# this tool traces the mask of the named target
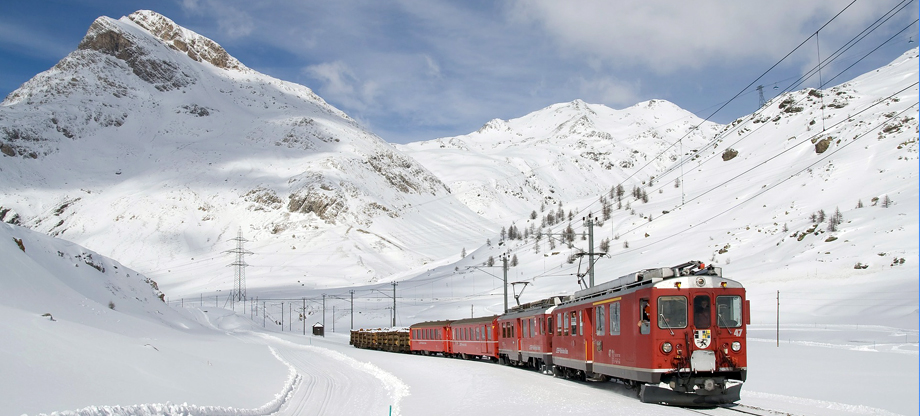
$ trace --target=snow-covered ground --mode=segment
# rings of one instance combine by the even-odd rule
[[[345,319],[340,319],[338,333],[327,327],[327,337],[318,337],[270,324],[264,329],[262,318],[237,308],[237,312],[191,301],[168,306],[156,297],[158,292],[132,270],[78,246],[15,226],[0,225],[0,291],[11,295],[0,307],[4,319],[0,321],[0,381],[0,414],[113,415],[342,415],[346,414],[463,415],[481,412],[512,414],[629,414],[672,415],[688,414],[689,410],[641,403],[632,391],[617,383],[573,382],[522,369],[481,362],[364,350],[349,347]],[[742,393],[743,410],[772,414],[815,415],[918,414],[918,330],[855,324],[782,324],[778,347],[774,322],[752,324],[749,333],[749,378]],[[810,310],[791,302],[783,316]],[[707,414],[723,414],[724,409],[709,409]],[[800,290],[818,290],[818,286],[804,285]],[[761,314],[754,322],[768,320]]]

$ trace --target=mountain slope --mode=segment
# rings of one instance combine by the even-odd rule
[[[0,223],[0,289],[6,296],[0,310],[4,317],[0,324],[0,351],[6,359],[0,361],[1,382],[0,408],[15,414],[41,414],[98,405],[131,405],[150,402],[189,401],[253,408],[268,403],[283,386],[288,369],[263,346],[242,343],[198,320],[208,320],[167,306],[155,282],[122,264],[80,246],[17,226]],[[252,375],[243,379],[237,376],[241,370]]]
[[[341,275],[343,282],[372,280],[456,252],[463,241],[476,241],[493,226],[454,201],[446,186],[435,176],[302,86],[274,79],[247,68],[212,41],[194,33],[153,12],[140,11],[118,20],[100,17],[91,26],[79,47],[53,68],[36,76],[6,98],[0,107],[0,148],[3,152],[1,220],[76,241],[151,274],[168,287],[187,279],[168,275],[176,267],[216,269],[234,260],[220,252],[232,248],[237,229],[242,228],[250,252],[268,254],[250,269],[251,278],[269,277],[291,283],[312,273]],[[455,219],[467,225],[459,230],[452,225]],[[216,283],[196,286],[215,290]]]
[[[532,152],[516,142],[541,134],[564,145],[566,138],[558,136],[572,116],[553,118],[555,108],[572,109],[581,103],[562,104],[530,115],[531,121],[492,121],[480,133],[408,145],[403,148],[438,174],[465,167],[463,176],[443,176],[452,189],[484,189],[458,193],[466,204],[513,224],[520,231],[501,245],[481,246],[462,261],[425,273],[420,281],[453,280],[458,268],[481,265],[484,259],[510,252],[519,263],[509,271],[512,281],[531,282],[520,302],[577,290],[579,281],[587,282],[588,257],[577,257],[580,252],[606,252],[595,264],[596,283],[645,268],[668,266],[695,259],[719,265],[748,288],[756,320],[774,317],[777,290],[804,304],[808,314],[786,318],[798,322],[858,322],[862,324],[893,324],[915,329],[918,315],[915,280],[918,273],[918,205],[920,182],[918,163],[918,49],[912,49],[888,65],[843,84],[820,91],[809,89],[783,94],[756,113],[717,128],[717,133],[684,143],[684,152],[664,151],[662,159],[634,164],[635,170],[602,170],[589,157],[567,158],[568,164],[593,167],[556,176],[549,195],[568,193],[561,206],[540,205],[545,194],[527,193],[516,206],[507,183],[490,178],[523,178],[511,168],[497,168],[494,160],[508,155],[518,158],[517,167],[543,166],[558,157],[552,148],[531,142]],[[424,310],[418,318],[439,319],[462,311],[471,300],[457,297],[454,291],[438,291],[430,296],[440,299],[441,311]],[[496,287],[481,298],[481,306],[492,312],[501,312],[501,287]],[[607,180],[596,195],[579,195],[585,184]],[[622,199],[607,195],[608,184],[621,182],[626,189]],[[589,211],[599,219],[591,231],[582,219]],[[607,217],[598,198],[608,196],[612,207]],[[477,271],[460,272],[464,278],[476,277]],[[594,247],[588,247],[588,232],[593,231]],[[804,287],[820,287],[822,292],[802,291]],[[496,214],[492,205],[509,208]],[[887,305],[868,301],[885,298]],[[531,125],[537,133],[524,134]]]
[[[684,152],[704,143],[716,132],[719,126],[702,120],[666,101],[653,100],[620,110],[578,100],[554,105],[513,120],[492,120],[477,131],[464,136],[437,139],[397,146],[447,182],[457,197],[472,209],[490,219],[509,221],[528,215],[536,207],[564,204],[590,196],[604,195],[616,184],[644,182],[672,163]]]

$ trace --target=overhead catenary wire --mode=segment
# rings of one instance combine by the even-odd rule
[[[704,149],[718,142],[721,138],[721,137],[726,135],[726,134],[739,129],[746,123],[738,123],[730,128],[727,132],[722,133],[718,135],[711,141],[709,145],[703,147],[703,150]],[[650,161],[641,167],[635,172],[622,182],[619,184],[621,185],[633,177],[644,169],[648,166],[656,159],[661,157],[666,151],[670,149],[669,147],[661,152],[654,158]],[[898,9],[893,13],[897,13],[904,10],[905,8],[909,3],[905,3],[908,2],[912,2],[915,0],[904,0],[902,3],[896,6],[891,10],[893,10]],[[668,171],[673,171],[673,168],[683,164],[686,163],[692,159],[692,157],[688,157],[686,156],[683,158],[674,166]],[[838,17],[846,8],[845,9],[838,13],[829,21],[822,26],[822,28],[826,27],[829,23]],[[814,34],[810,36],[805,40],[798,46],[795,48],[797,49],[799,48],[811,39],[811,37],[812,37],[816,36]],[[587,207],[581,210],[580,212],[584,212],[590,209],[594,206],[596,206],[597,202],[591,204]],[[860,34],[856,36],[861,38],[860,39],[864,38],[866,33],[865,32],[870,29],[868,27],[867,29],[860,33]],[[875,30],[880,26],[875,23],[879,21],[878,20],[871,25],[870,26],[871,30]],[[892,11],[890,11],[884,15],[888,17],[881,23],[883,23],[889,19],[894,15],[891,15]],[[788,53],[785,57],[775,64],[774,65],[771,69],[779,64],[782,60],[787,58],[792,52]],[[797,85],[801,84],[804,80],[803,78],[798,79],[793,85]],[[901,33],[912,25],[916,23],[916,21],[915,21],[903,29],[899,32],[897,33]],[[877,47],[868,53],[867,54],[867,55],[872,53],[879,49],[882,45],[879,45],[879,47]],[[883,43],[883,44],[888,42],[896,36],[898,35],[896,34],[890,38],[884,42]],[[828,63],[831,58],[829,58],[823,62],[824,66]],[[837,59],[838,56],[839,58],[839,53],[835,53],[833,59]],[[681,138],[671,146],[672,148],[674,144],[680,143],[679,142],[684,138]],[[813,68],[813,70],[808,72],[813,75],[816,72]],[[757,82],[757,80],[753,81],[748,87],[753,84]],[[852,67],[852,64],[851,66],[844,70],[844,71]],[[715,156],[711,156],[708,160],[713,158]],[[847,6],[847,8],[851,5],[854,3],[849,3],[851,4]],[[747,135],[743,137],[750,137],[750,135]],[[864,57],[859,60],[865,59],[865,55]],[[840,75],[839,73],[838,75],[833,78],[835,78]],[[658,180],[662,179],[659,176]],[[852,44],[851,42],[848,42],[848,44]],[[643,226],[644,226],[649,224],[643,224]],[[882,21],[882,18],[878,19]],[[698,124],[702,126],[702,123]],[[737,94],[734,98],[733,99],[737,97]],[[712,188],[711,190],[717,188]],[[822,63],[819,63],[820,66]],[[680,205],[684,205],[686,204],[682,204]],[[698,150],[697,155],[699,152]],[[760,76],[763,77],[763,75]],[[760,77],[757,78],[760,79]],[[795,51],[794,49],[793,52]],[[841,73],[842,74],[843,70]]]

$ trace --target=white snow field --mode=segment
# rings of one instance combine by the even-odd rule
[[[250,314],[188,303],[168,306],[157,298],[157,291],[130,269],[81,247],[15,226],[1,224],[0,229],[0,290],[9,295],[1,307],[4,318],[0,323],[0,374],[0,408],[4,414],[103,415],[463,415],[484,412],[510,414],[631,414],[671,415],[688,414],[686,409],[639,403],[634,392],[617,383],[572,382],[528,370],[489,363],[355,349],[349,345],[345,328],[321,338],[298,331],[279,332],[277,326],[262,327],[261,318],[250,319]],[[783,324],[777,348],[774,324],[754,324],[748,339],[750,371],[742,396],[743,409],[769,414],[816,415],[860,415],[917,414],[918,368],[917,330],[880,326]],[[808,309],[790,305],[784,314],[793,315]],[[800,290],[817,290],[821,287],[805,284]],[[25,251],[19,249],[14,239],[22,240]],[[708,409],[711,415],[725,409]]]
[[[553,105],[517,119],[492,121],[471,134],[393,147],[304,87],[268,77],[243,66],[214,43],[154,13],[141,11],[129,18],[96,20],[81,48],[7,97],[0,107],[0,295],[0,415],[321,415],[616,414],[687,415],[691,410],[639,403],[635,393],[616,383],[581,383],[488,363],[360,350],[348,346],[346,328],[404,326],[423,321],[499,314],[504,308],[501,255],[519,261],[508,270],[509,292],[523,303],[578,291],[588,260],[577,253],[607,247],[594,268],[598,284],[640,270],[697,260],[723,267],[724,275],[745,285],[752,306],[747,348],[750,368],[738,411],[772,415],[918,415],[918,277],[920,273],[920,177],[918,128],[918,48],[911,49],[884,67],[838,85],[785,92],[751,115],[724,126],[706,122],[666,101],[651,100],[620,111],[578,100]],[[238,229],[248,241],[247,303],[228,303],[235,279],[233,249]],[[594,248],[589,246],[584,216],[604,216],[600,196],[608,196],[617,184],[644,194],[624,197],[593,230]],[[199,53],[218,53],[217,66],[180,52],[175,40],[204,47]],[[314,322],[326,323],[326,338],[303,335]],[[125,58],[113,52],[123,40],[135,46]],[[719,407],[694,414],[738,414]],[[559,237],[567,227],[575,228],[568,242]]]

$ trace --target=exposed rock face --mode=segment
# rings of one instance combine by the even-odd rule
[[[130,33],[116,26],[110,18],[100,16],[90,27],[87,34],[78,46],[78,50],[92,50],[113,56],[127,63],[135,75],[147,82],[154,85],[159,91],[166,91],[181,88],[195,82],[192,78],[182,72],[176,62],[156,58],[152,57],[148,50],[149,45],[143,45],[142,41]]]
[[[165,42],[171,48],[184,52],[192,59],[199,62],[207,62],[217,67],[225,69],[235,69],[239,70],[246,69],[240,62],[231,56],[218,44],[212,40],[184,29],[171,20],[152,11],[142,10],[127,16],[130,20]]]

